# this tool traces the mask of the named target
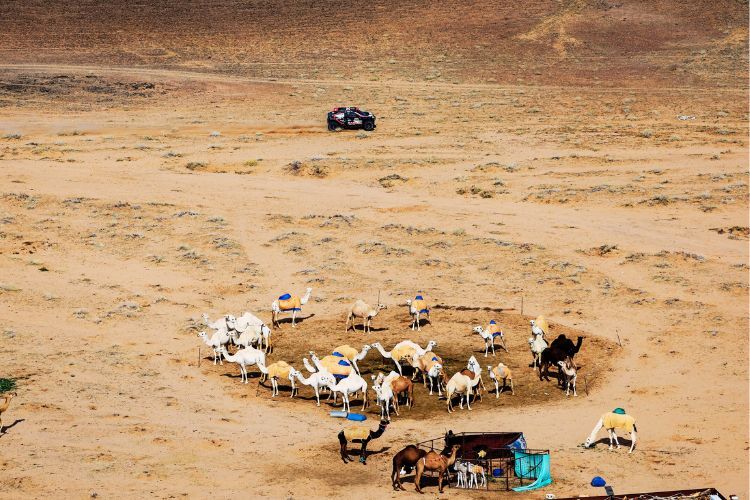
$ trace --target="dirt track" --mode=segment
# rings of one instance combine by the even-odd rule
[[[18,377],[19,395],[3,418],[1,497],[160,496],[340,496],[354,492],[368,499],[389,495],[390,456],[404,444],[440,435],[446,430],[523,430],[531,447],[551,449],[555,483],[543,492],[595,495],[589,479],[602,474],[619,492],[713,486],[726,493],[748,494],[748,347],[736,334],[748,331],[748,181],[745,52],[736,60],[721,58],[723,44],[747,15],[721,3],[725,20],[707,19],[708,32],[731,32],[716,39],[693,27],[701,17],[685,10],[679,44],[631,52],[632,71],[609,75],[602,83],[578,87],[580,57],[599,45],[569,43],[563,63],[537,76],[529,66],[522,82],[485,75],[470,78],[461,68],[483,58],[475,32],[464,43],[473,57],[449,57],[440,77],[419,80],[392,64],[379,81],[331,77],[304,70],[256,71],[221,60],[208,68],[196,59],[129,61],[150,69],[126,68],[128,42],[113,45],[122,56],[105,62],[106,50],[39,51],[37,59],[18,47],[37,43],[32,31],[4,49],[12,55],[0,69],[0,318],[0,376]],[[505,322],[512,354],[498,354],[518,375],[517,395],[478,402],[474,410],[447,415],[444,401],[429,399],[420,386],[415,414],[396,417],[365,467],[339,462],[335,436],[343,423],[310,402],[307,388],[295,402],[238,382],[236,366],[214,367],[207,357],[198,369],[195,323],[201,316],[250,310],[269,320],[270,300],[285,292],[301,293],[309,285],[315,290],[295,333],[285,324],[270,360],[284,359],[300,368],[303,352],[364,343],[361,332],[342,333],[345,307],[356,298],[375,301],[379,289],[389,308],[365,342],[434,339],[454,370],[483,346],[470,327],[496,316]],[[551,382],[540,382],[528,367],[527,318],[544,313],[562,332],[585,332],[581,374],[588,374],[589,392],[569,399]],[[640,443],[635,454],[578,448],[600,414],[620,405],[637,417]],[[434,303],[511,309],[506,313],[435,310],[435,325],[413,335],[399,304],[419,290]],[[359,103],[379,116],[375,133],[327,133],[321,119],[332,104]],[[690,78],[643,70],[641,57],[658,62],[703,57],[705,64],[684,63]],[[538,4],[526,32],[556,8]],[[371,354],[365,362],[367,372],[390,366]],[[607,16],[628,17],[634,5],[609,8]],[[350,58],[364,60],[366,45],[356,45]],[[563,17],[571,34],[578,18]],[[669,2],[654,6],[660,20]],[[302,163],[296,174],[287,167],[293,160]],[[729,72],[723,89],[712,85]]]

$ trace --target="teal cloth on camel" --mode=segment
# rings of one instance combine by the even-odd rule
[[[514,462],[515,460],[514,472],[517,477],[524,479],[536,479],[532,484],[513,488],[513,490],[519,492],[534,490],[548,485],[552,483],[550,467],[550,457],[548,453],[528,453],[524,450],[514,450]]]

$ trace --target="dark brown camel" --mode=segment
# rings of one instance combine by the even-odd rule
[[[393,459],[392,482],[394,490],[405,490],[401,482],[401,473],[402,467],[408,474],[416,465],[417,461],[427,454],[427,450],[421,449],[414,445],[408,445],[394,456]]]
[[[362,464],[366,464],[366,449],[369,442],[373,439],[379,438],[383,433],[388,425],[387,421],[381,420],[378,430],[372,431],[362,426],[353,426],[343,430],[337,435],[340,443],[340,451],[342,460],[346,463],[353,460],[348,454],[347,446],[349,439],[353,442],[360,442],[362,447],[359,460]]]
[[[572,360],[579,351],[582,345],[583,337],[578,336],[576,345],[562,333],[550,344],[550,346],[542,351],[539,369],[540,380],[549,380],[548,373],[549,367],[553,366],[557,367],[559,361],[565,361],[568,356]],[[562,377],[558,369],[558,383],[562,385]]]

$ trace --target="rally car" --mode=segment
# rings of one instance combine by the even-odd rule
[[[361,110],[356,107],[337,107],[327,113],[327,122],[329,130],[334,131],[339,128],[350,129],[363,129],[370,132],[376,128],[375,121],[376,117],[368,111]]]

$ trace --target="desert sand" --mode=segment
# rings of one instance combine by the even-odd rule
[[[600,474],[620,492],[710,487],[748,497],[748,225],[747,4],[740,2],[533,2],[523,10],[490,2],[262,3],[224,2],[113,8],[102,2],[43,4],[2,3],[0,13],[0,377],[17,379],[18,395],[2,418],[0,498],[343,497],[412,497],[390,489],[391,456],[406,444],[460,431],[523,431],[530,447],[551,450],[553,484],[527,497],[600,494],[588,482]],[[287,322],[275,331],[269,362],[283,359],[299,369],[308,350],[327,355],[336,345],[434,340],[452,375],[474,354],[483,366],[502,361],[514,370],[516,395],[486,396],[467,410],[448,415],[444,402],[416,387],[417,406],[396,416],[384,435],[371,444],[368,465],[341,463],[336,435],[344,424],[304,386],[293,401],[284,383],[279,398],[258,383],[256,366],[245,386],[234,363],[216,367],[204,345],[198,367],[202,312],[214,317],[251,311],[270,323],[270,303],[283,292],[300,293],[314,288],[295,330]],[[546,315],[555,334],[583,335],[577,398],[569,397],[552,381],[541,382],[529,366],[529,319]],[[640,433],[636,451],[580,448],[600,414],[619,405],[636,417]],[[325,113],[335,105],[359,105],[378,116],[375,132],[325,130]],[[373,332],[344,331],[345,310],[358,297],[375,304],[379,292],[387,308],[373,321]],[[502,324],[511,352],[484,359],[484,342],[470,330],[494,318]],[[433,304],[432,324],[412,333],[404,302],[419,291]],[[360,365],[367,375],[393,366],[372,351]],[[446,494],[472,498],[482,495],[452,488]],[[367,424],[376,427],[378,408],[370,406]]]

